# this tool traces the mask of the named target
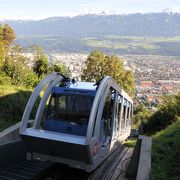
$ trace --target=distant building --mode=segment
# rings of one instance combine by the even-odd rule
[[[141,81],[140,87],[141,86],[143,88],[150,88],[154,86],[154,83],[151,81]]]
[[[63,64],[67,67],[68,67],[71,73],[71,76],[77,80],[80,81],[81,79],[81,74],[84,66],[84,62],[86,61],[88,55],[87,54],[69,53],[67,54],[51,54],[53,63],[57,63],[58,62]]]

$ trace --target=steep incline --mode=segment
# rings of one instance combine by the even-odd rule
[[[163,179],[173,180],[180,179],[180,118],[178,121],[170,126],[166,129],[158,133],[153,137],[152,152],[152,169],[151,178],[152,180]]]

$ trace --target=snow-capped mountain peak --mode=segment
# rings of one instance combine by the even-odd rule
[[[178,13],[179,15],[180,11],[180,7],[171,7],[173,8],[168,8],[163,10],[163,12],[171,14],[175,14]]]

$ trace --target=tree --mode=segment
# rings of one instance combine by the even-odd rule
[[[12,47],[11,52],[14,53],[23,53],[23,49],[22,46],[21,46],[17,44],[16,44]]]
[[[86,81],[96,81],[96,82],[101,79],[104,75],[110,76],[124,89],[130,94],[133,95],[134,93],[135,86],[134,79],[133,75],[131,71],[127,71],[123,68],[123,64],[120,58],[115,55],[110,56],[106,56],[100,51],[97,50],[92,52],[91,53],[88,57],[85,63],[85,68],[83,71],[81,78]]]
[[[65,65],[61,64],[54,64],[50,66],[48,60],[48,56],[43,52],[42,48],[36,46],[32,46],[32,54],[33,52],[35,62],[33,66],[33,70],[37,75],[39,79],[43,78],[46,74],[53,72],[59,72],[65,75],[65,76],[69,76],[70,75],[70,71],[69,70]]]
[[[81,75],[82,80],[89,81],[97,81],[103,77],[104,75],[103,69],[104,65],[104,61],[105,55],[101,52],[97,50],[92,52],[91,53],[88,57],[85,63],[85,69],[83,71],[82,77]]]
[[[24,80],[24,84],[28,87],[34,87],[38,85],[39,81],[39,80],[36,74],[35,74],[31,71],[30,70],[27,74],[26,78]]]
[[[28,67],[26,63],[27,63],[28,59],[20,54],[16,52],[17,53],[11,53],[10,55],[6,56],[3,65],[2,69],[10,78],[11,76],[12,84],[18,85],[25,84],[25,80],[27,76],[31,71],[29,67]]]
[[[13,42],[14,42],[15,36],[14,32],[10,27],[8,24],[4,25],[5,26],[0,25],[0,67],[3,73],[4,73],[8,76],[6,77],[10,77],[10,81],[12,84],[19,85],[33,86],[37,85],[38,81],[39,81],[37,77],[33,72],[31,68],[27,65],[28,59],[28,58],[22,55],[23,49],[20,45],[16,45],[12,46]],[[9,47],[13,46],[12,47],[12,48]]]
[[[66,76],[69,77],[70,75],[70,71],[69,70],[65,65],[61,64],[54,64],[49,68],[49,72],[57,72],[61,73]]]
[[[158,109],[149,119],[144,125],[144,132],[147,134],[153,134],[156,132],[166,128],[169,125],[176,121],[180,116],[180,93],[177,93],[179,94],[166,96],[163,98],[163,102],[158,108]]]
[[[0,68],[2,68],[3,63],[4,59],[8,52],[10,47],[12,44],[15,38],[15,34],[13,30],[11,29],[9,25],[5,24],[3,27],[0,23]]]
[[[37,74],[38,78],[41,78],[48,73],[49,69],[48,57],[44,54],[41,48],[38,48],[34,58],[35,60],[35,62],[33,66],[33,71]]]
[[[2,65],[4,57],[4,51],[3,38],[3,31],[1,23],[0,26],[0,67],[2,67]]]
[[[7,53],[10,47],[14,41],[16,36],[15,35],[15,34],[12,28],[7,24],[5,24],[2,29],[3,36],[3,40],[4,48],[5,53]]]
[[[122,81],[122,85],[123,87],[129,94],[134,95],[135,89],[135,83],[134,76],[132,72],[133,71],[128,70],[126,71],[125,71],[123,80]]]
[[[133,120],[133,125],[137,128],[141,126],[139,125],[143,125],[146,121],[147,122],[150,116],[150,112],[145,106],[143,103],[140,103],[134,110],[134,111],[133,115],[134,113]]]

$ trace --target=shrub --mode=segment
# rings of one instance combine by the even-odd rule
[[[159,107],[158,111],[155,112],[144,125],[143,129],[146,134],[150,135],[155,133],[156,132],[166,128],[169,125],[176,121],[180,115],[180,93],[179,93],[175,95],[166,96],[164,99],[164,103]]]
[[[37,85],[39,82],[39,80],[37,76],[33,73],[28,73],[24,83],[26,83],[24,84],[28,87],[33,87],[37,86]]]

